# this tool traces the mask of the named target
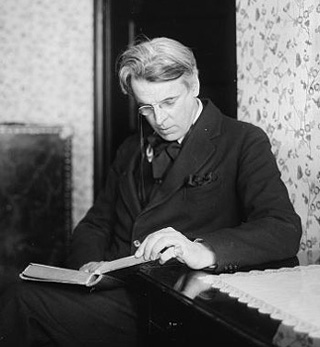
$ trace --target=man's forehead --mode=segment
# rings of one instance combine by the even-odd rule
[[[185,90],[186,86],[183,81],[179,79],[171,81],[157,82],[151,82],[141,79],[133,79],[131,84],[134,96],[137,102],[141,104],[145,104],[158,103],[170,98],[173,98],[178,96]]]

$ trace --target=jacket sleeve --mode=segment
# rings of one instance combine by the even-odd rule
[[[99,194],[93,205],[88,211],[84,217],[75,228],[72,235],[66,265],[69,267],[77,269],[88,262],[97,261],[105,261],[106,251],[111,245],[114,229],[114,225],[116,221],[115,204],[118,194],[119,179],[123,164],[128,161],[128,156],[134,147],[131,142],[128,144],[128,140],[118,149],[116,157],[109,171],[105,187]]]
[[[290,201],[287,190],[281,178],[267,135],[258,127],[249,126],[239,156],[237,180],[237,191],[241,207],[243,219],[239,226],[217,230],[204,236],[205,241],[212,247],[216,255],[219,270],[235,270],[239,267],[259,264],[294,257],[298,252],[301,234],[301,222]]]
[[[113,227],[113,216],[114,210],[112,202],[116,194],[117,176],[113,167],[109,173],[106,186],[104,188],[99,194],[93,206],[88,211],[85,216],[74,229],[71,239],[69,254],[67,260],[67,266],[76,269],[89,262],[94,261],[100,261],[104,260],[105,250],[111,239]]]

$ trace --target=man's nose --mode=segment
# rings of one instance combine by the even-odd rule
[[[165,117],[165,113],[164,110],[160,107],[162,106],[157,105],[155,106],[154,107],[154,116],[155,122],[159,125],[161,125],[165,119],[166,115]]]

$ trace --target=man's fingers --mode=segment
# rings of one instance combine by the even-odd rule
[[[178,260],[182,260],[183,253],[182,249],[180,245],[176,245],[178,246],[173,246],[169,247],[163,252],[161,253],[159,261],[162,264],[173,258],[177,258]]]
[[[173,227],[168,227],[155,232],[147,236],[137,250],[135,254],[136,257],[140,257],[143,256],[145,260],[154,260],[160,257],[163,261],[165,259],[166,261],[173,257],[182,256],[182,250],[187,238],[179,232],[172,228]],[[172,250],[167,253],[167,249],[172,248],[173,246],[175,250],[175,254],[171,253]]]

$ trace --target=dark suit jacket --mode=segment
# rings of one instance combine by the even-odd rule
[[[153,198],[145,208],[141,209],[135,184],[133,172],[139,158],[139,137],[135,136],[128,138],[120,148],[109,174],[106,186],[91,209],[75,229],[71,248],[70,265],[76,267],[90,261],[108,260],[132,254],[136,249],[133,244],[134,240],[143,240],[146,235],[162,228],[170,226],[181,232],[191,239],[200,237],[205,240],[215,252],[220,269],[243,267],[291,257],[297,253],[301,234],[301,223],[290,202],[286,188],[280,178],[280,174],[266,134],[256,126],[224,116],[210,101],[204,100],[204,109],[167,176]]]

